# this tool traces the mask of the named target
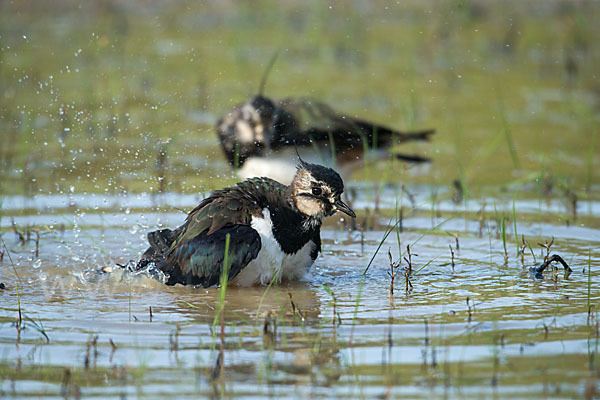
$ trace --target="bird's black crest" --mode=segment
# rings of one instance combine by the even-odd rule
[[[270,99],[259,94],[254,97],[250,100],[250,103],[254,109],[256,109],[261,118],[269,118],[269,119],[273,118],[273,114],[276,108],[275,104]]]
[[[308,170],[311,174],[316,180],[325,182],[334,192],[339,193],[343,192],[344,188],[343,180],[339,174],[334,170],[328,167],[316,164],[312,164],[304,161],[298,153],[299,163],[297,170],[302,168]]]

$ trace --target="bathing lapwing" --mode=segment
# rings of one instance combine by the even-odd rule
[[[267,176],[288,184],[295,174],[294,153],[297,147],[304,160],[337,167],[344,176],[359,166],[366,146],[376,151],[369,153],[379,157],[390,155],[393,145],[411,141],[427,141],[435,131],[431,129],[407,133],[338,112],[325,103],[308,98],[289,98],[273,100],[260,94],[252,98],[247,102],[237,106],[217,123],[216,130],[227,160],[242,179],[255,176]],[[405,154],[393,152],[393,155],[399,159],[411,162],[426,162],[428,158],[415,154]]]
[[[230,260],[229,281],[242,287],[268,283],[275,277],[277,281],[299,279],[308,271],[321,249],[320,231],[322,220],[338,211],[355,218],[355,213],[340,199],[345,186],[340,175],[330,168],[306,162],[301,159],[291,185],[287,186],[268,178],[251,178],[231,187],[215,191],[190,212],[184,224],[175,230],[165,229],[148,233],[149,247],[137,266],[142,267],[152,262],[168,276],[167,284],[188,284],[209,287],[218,283],[223,269],[226,240],[228,234]]]

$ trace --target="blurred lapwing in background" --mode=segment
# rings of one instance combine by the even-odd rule
[[[216,128],[219,140],[228,161],[242,179],[266,176],[287,184],[291,181],[295,173],[295,152],[298,151],[305,160],[335,167],[346,177],[354,169],[360,166],[365,156],[365,148],[372,149],[371,153],[378,159],[391,155],[401,160],[417,163],[430,161],[429,158],[416,154],[397,153],[392,149],[395,145],[413,141],[428,141],[435,130],[429,129],[412,132],[404,132],[342,113],[325,103],[309,98],[287,98],[276,100],[263,96],[263,92],[267,74],[265,73],[261,82],[259,93],[248,101],[237,106],[217,122]],[[275,56],[271,61],[267,71],[271,68],[274,62]]]

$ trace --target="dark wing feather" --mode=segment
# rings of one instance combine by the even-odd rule
[[[175,241],[175,245],[189,241],[198,235],[206,231],[211,234],[228,224],[240,224],[249,225],[253,215],[260,215],[261,209],[256,203],[247,203],[243,206],[237,198],[244,195],[238,190],[234,190],[228,189],[215,192],[212,196],[204,200],[193,210],[188,215],[182,232]],[[229,204],[230,200],[234,203]]]
[[[254,229],[246,225],[227,225],[210,234],[206,232],[196,236],[182,245],[176,246],[171,253],[163,262],[158,264],[159,268],[170,276],[166,284],[173,285],[178,283],[183,284],[201,285],[205,287],[213,286],[218,283],[223,269],[225,252],[226,236],[230,234],[229,257],[230,261],[229,280],[233,279],[249,262],[256,258],[261,247],[260,237]]]
[[[327,104],[308,98],[285,98],[275,103],[278,108],[275,114],[274,123],[275,137],[271,147],[283,146],[293,143],[300,145],[310,145],[311,141],[329,143],[331,134],[337,150],[342,150],[362,146],[364,139],[371,146],[382,147],[389,146],[394,139],[399,143],[412,140],[428,140],[435,130],[427,130],[407,133],[391,129],[385,126],[376,124],[338,112]]]
[[[161,240],[158,247],[163,258],[157,261],[158,268],[170,275],[169,284],[177,283],[210,286],[218,282],[223,265],[226,235],[230,235],[230,252],[233,258],[229,279],[235,277],[250,261],[256,257],[261,246],[259,234],[250,226],[253,216],[262,216],[262,209],[268,204],[275,204],[285,198],[283,194],[287,187],[268,178],[253,178],[240,183],[235,186],[214,192],[211,196],[203,200],[195,209],[190,212],[184,224],[170,235],[171,243],[168,251],[164,251]]]
[[[198,235],[206,231],[211,234],[228,224],[236,224],[249,225],[253,216],[262,216],[262,209],[268,204],[274,204],[285,197],[281,194],[287,187],[273,180],[266,178],[254,178],[238,183],[236,186],[216,191],[209,197],[205,199],[194,209],[189,213],[185,223],[181,228],[181,232],[174,241],[172,249],[192,239]]]
[[[137,264],[136,268],[141,269],[151,262],[157,263],[163,260],[168,254],[175,238],[180,234],[182,227],[175,230],[167,229],[163,229],[150,232],[146,235],[150,246],[144,253]]]

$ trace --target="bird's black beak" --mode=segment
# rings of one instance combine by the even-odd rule
[[[336,210],[345,213],[353,218],[357,217],[354,211],[340,199],[337,199],[334,204]]]

